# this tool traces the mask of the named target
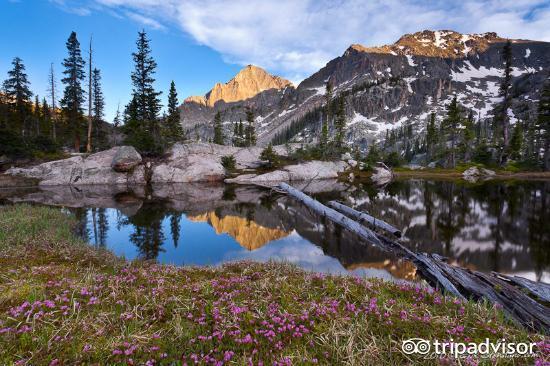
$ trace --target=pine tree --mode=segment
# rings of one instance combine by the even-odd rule
[[[434,158],[435,154],[435,150],[437,145],[437,130],[435,122],[435,113],[431,113],[429,121],[427,127],[426,139],[427,151],[427,158],[429,162]]]
[[[463,129],[462,130],[462,145],[463,155],[464,161],[470,161],[471,156],[472,152],[472,146],[475,136],[475,131],[473,119],[473,113],[471,110],[467,119],[465,119],[462,125]]]
[[[164,134],[165,140],[169,143],[174,143],[182,141],[184,138],[184,133],[183,128],[180,121],[180,113],[178,107],[178,102],[177,91],[173,80],[170,85],[168,96],[168,115],[165,121],[164,129]]]
[[[65,69],[62,73],[66,76],[61,80],[65,84],[64,95],[61,101],[61,105],[65,116],[74,136],[74,147],[76,152],[80,152],[81,136],[81,130],[83,121],[82,114],[82,105],[84,101],[84,92],[81,83],[84,78],[84,67],[85,63],[81,56],[80,45],[75,32],[72,32],[66,43],[68,55],[64,60],[63,65]]]
[[[264,161],[267,161],[270,167],[275,166],[278,162],[278,157],[273,148],[273,146],[271,142],[270,142],[267,147],[263,150],[262,151],[260,155],[260,159]]]
[[[156,92],[153,85],[155,81],[154,76],[157,65],[151,54],[150,42],[146,35],[145,31],[138,32],[137,51],[132,54],[135,68],[131,75],[133,85],[132,100],[131,99],[132,106],[128,106],[130,110],[132,123],[125,125],[125,130],[128,136],[126,141],[146,153],[151,153],[155,154],[159,152],[161,148],[159,139],[160,137],[158,122],[158,115],[161,108],[159,96],[162,93]]]
[[[95,123],[101,121],[104,115],[104,107],[105,105],[104,100],[101,83],[101,74],[100,69],[94,68],[92,72],[92,116]]]
[[[220,112],[219,111],[215,114],[214,121],[214,137],[213,141],[215,144],[224,145],[223,129]]]
[[[26,123],[30,116],[31,110],[30,106],[32,94],[30,90],[30,86],[23,62],[19,57],[15,57],[12,62],[13,68],[8,71],[8,78],[4,81],[3,86],[6,101],[10,105],[14,115],[14,123],[11,127],[12,131],[20,132],[24,138],[28,133]]]
[[[92,105],[92,118],[95,129],[96,149],[100,146],[104,145],[104,138],[101,127],[101,121],[103,120],[105,103],[104,100],[101,83],[101,73],[99,69],[95,68],[92,71]]]
[[[41,135],[40,134],[41,113],[41,109],[38,95],[35,95],[35,100],[33,108],[33,116],[35,127],[35,136]]]
[[[92,50],[92,37],[90,37],[89,49],[88,72],[88,122],[87,139],[86,152],[89,153],[92,151],[92,139],[93,117],[93,80],[92,82],[93,76],[93,72],[96,70],[92,70],[93,65],[92,60],[93,51]]]
[[[503,140],[502,141],[500,161],[501,166],[505,164],[507,159],[509,144],[509,119],[508,112],[511,102],[511,95],[510,90],[511,86],[512,56],[511,43],[509,39],[503,48],[502,57],[505,65],[503,78],[499,90],[499,95],[502,99],[502,102],[498,108],[495,118],[496,130],[501,132]]]
[[[523,143],[523,129],[521,123],[518,121],[516,124],[512,134],[512,137],[510,143],[510,157],[515,160],[520,160],[521,158],[521,154]]]
[[[235,122],[233,128],[233,138],[232,140],[233,146],[239,146],[239,131],[238,124],[239,123]]]
[[[255,146],[256,144],[256,136],[254,122],[254,113],[250,107],[246,107],[246,118],[248,125],[246,126],[245,137],[245,145],[248,146]]]
[[[335,141],[334,139],[335,147],[339,153],[342,151],[344,147],[345,131],[346,125],[345,104],[345,100],[344,96],[340,96],[338,100],[338,108],[336,112],[335,127]]]
[[[550,79],[547,79],[543,87],[539,100],[537,121],[536,124],[536,128],[539,132],[538,134],[541,141],[541,145],[543,150],[543,166],[545,170],[550,170]]]
[[[238,145],[236,145],[241,147],[245,145],[244,139],[245,141],[245,135],[244,126],[242,121],[240,118],[238,126]]]
[[[322,155],[324,156],[326,152],[328,146],[329,140],[329,125],[331,121],[332,117],[331,102],[332,104],[332,85],[328,80],[325,87],[325,117],[322,122],[321,133],[319,140],[319,145]]]
[[[120,110],[120,104],[119,106],[118,104],[117,109],[115,116],[113,120],[113,125],[116,129],[117,128],[119,127],[121,123]]]
[[[44,136],[49,136],[50,134],[50,128],[49,128],[51,123],[50,118],[51,120],[51,112],[47,102],[46,98],[43,98],[41,110],[41,115],[42,119],[41,121],[42,125],[41,130]]]
[[[454,169],[456,165],[456,151],[457,137],[458,129],[461,123],[460,108],[457,101],[457,97],[455,96],[449,105],[447,109],[447,116],[444,122],[444,128],[450,136],[451,142],[451,146],[449,160],[449,166]]]

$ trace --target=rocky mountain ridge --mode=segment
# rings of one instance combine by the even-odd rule
[[[224,84],[220,83],[216,83],[214,87],[204,96],[191,96],[184,101],[200,104],[205,106],[212,107],[219,101],[227,103],[242,101],[252,97],[266,90],[275,89],[281,89],[292,86],[292,82],[277,76],[273,76],[261,68],[253,65],[247,65],[231,80]]]
[[[231,102],[219,101],[212,107],[190,99],[181,106],[182,123],[190,138],[206,140],[213,136],[213,117],[217,110],[221,112],[228,144],[232,135],[234,123],[245,119],[245,107],[251,107],[255,112],[255,122],[259,146],[276,139],[279,144],[283,135],[295,142],[313,142],[319,130],[322,118],[321,108],[325,101],[325,86],[327,81],[333,85],[335,95],[346,95],[347,143],[364,148],[374,140],[382,140],[388,131],[411,124],[416,134],[424,130],[428,116],[433,112],[441,118],[448,103],[456,95],[461,105],[472,112],[476,121],[491,120],[495,106],[500,102],[498,90],[503,73],[502,50],[506,40],[494,33],[474,34],[462,34],[451,31],[424,31],[402,36],[395,44],[381,47],[350,46],[343,55],[332,60],[324,67],[303,81],[296,87],[275,88],[263,91],[247,99]],[[509,113],[511,124],[534,116],[539,92],[550,71],[550,42],[512,40],[512,107]]]

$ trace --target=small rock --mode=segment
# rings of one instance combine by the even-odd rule
[[[382,167],[375,167],[374,169],[374,173],[371,177],[371,179],[374,183],[378,185],[382,185],[390,182],[393,178],[393,173],[389,170]]]
[[[117,172],[130,172],[138,165],[143,161],[139,153],[131,146],[121,146],[117,151],[115,155],[111,164],[112,169]]]
[[[348,152],[347,152],[343,154],[341,158],[341,160],[348,161],[346,160],[351,160],[352,158],[351,154]]]
[[[480,169],[474,166],[475,167],[471,167],[464,171],[462,175],[464,179],[470,182],[475,182],[481,178],[490,178],[496,174],[494,171],[483,168]]]

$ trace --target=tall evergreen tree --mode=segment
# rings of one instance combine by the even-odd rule
[[[502,103],[498,107],[495,116],[495,130],[497,131],[496,136],[499,137],[498,130],[502,134],[501,155],[499,160],[501,165],[506,164],[510,139],[509,134],[509,119],[508,112],[511,102],[511,95],[510,91],[511,85],[512,57],[511,43],[509,39],[503,47],[502,56],[505,65],[503,78],[499,90],[499,95],[502,99]]]
[[[233,136],[232,140],[233,146],[239,146],[239,132],[238,123],[236,122],[234,122],[233,127]]]
[[[168,114],[165,120],[164,127],[164,134],[165,140],[169,143],[173,143],[181,141],[184,139],[184,132],[180,120],[180,113],[178,107],[178,99],[176,87],[173,80],[170,85],[168,96]]]
[[[93,57],[92,44],[92,37],[90,37],[89,48],[88,73],[88,124],[87,137],[86,152],[90,153],[92,150],[92,132],[94,119],[93,116],[93,74],[95,70],[92,70],[93,64],[93,60],[92,55]]]
[[[246,110],[246,117],[247,123],[245,135],[245,145],[248,146],[255,146],[256,144],[256,137],[254,121],[254,114],[253,110],[249,107],[247,107]]]
[[[335,125],[335,139],[334,141],[336,149],[340,152],[344,149],[345,130],[346,126],[345,103],[345,96],[340,96],[338,100],[338,107],[336,112]]]
[[[435,119],[435,113],[431,113],[429,121],[427,127],[426,139],[427,153],[427,158],[429,162],[434,158],[435,154],[435,150],[437,145],[437,131]]]
[[[94,68],[92,72],[92,116],[96,127],[98,122],[101,121],[104,115],[104,109],[105,105],[104,98],[102,90],[101,81],[101,74],[100,69]]]
[[[215,144],[224,145],[223,129],[220,112],[219,111],[215,114],[214,121],[214,137],[213,141]]]
[[[105,104],[102,90],[101,81],[101,73],[99,69],[95,68],[92,71],[92,94],[91,92],[92,100],[92,120],[95,132],[95,142],[94,144],[96,149],[105,147],[105,133],[101,126],[101,122],[103,121]]]
[[[547,79],[544,85],[540,95],[538,109],[538,114],[537,118],[536,127],[539,132],[538,134],[541,141],[541,145],[543,150],[543,166],[545,170],[550,170],[550,79]]]
[[[160,137],[158,121],[158,117],[161,107],[159,97],[161,93],[156,91],[154,87],[154,76],[157,65],[151,54],[150,42],[144,30],[138,33],[138,40],[136,41],[137,51],[132,54],[135,68],[131,75],[133,86],[131,105],[127,106],[132,118],[128,119],[132,122],[125,125],[125,130],[128,136],[127,142],[135,146],[143,152],[148,153],[158,153],[161,147],[159,141]]]
[[[515,160],[521,160],[521,153],[523,145],[523,129],[520,121],[517,121],[512,134],[509,150],[510,152],[510,157]]]
[[[462,147],[463,157],[464,161],[470,161],[472,153],[473,147],[472,145],[475,137],[475,130],[473,118],[473,113],[471,110],[468,116],[463,122],[462,127],[463,127],[462,132]]]
[[[38,95],[35,95],[35,100],[33,108],[33,116],[34,124],[35,136],[39,136],[40,134],[41,114],[41,109]]]
[[[8,78],[4,81],[3,86],[6,101],[11,107],[14,117],[13,119],[14,123],[11,127],[13,131],[20,132],[22,136],[26,136],[29,132],[26,125],[31,113],[31,101],[32,93],[30,90],[30,86],[23,62],[19,57],[15,57],[12,62],[12,69],[8,71]]]
[[[46,99],[44,96],[42,103],[41,112],[41,116],[42,118],[41,123],[42,125],[41,130],[44,136],[50,136],[51,116],[51,112]]]
[[[444,121],[444,128],[448,134],[451,141],[451,145],[448,164],[451,168],[455,168],[456,164],[456,149],[457,141],[458,129],[461,124],[461,119],[460,108],[457,101],[457,97],[455,96],[447,108],[447,115]]]
[[[65,69],[62,73],[66,76],[61,80],[65,85],[64,94],[61,103],[63,111],[74,137],[74,148],[76,152],[80,151],[81,139],[81,132],[83,120],[82,113],[82,105],[84,101],[84,92],[81,83],[84,78],[84,67],[85,63],[81,56],[80,45],[75,32],[73,30],[66,43],[68,55],[64,60],[63,65]]]
[[[329,125],[331,121],[332,117],[332,110],[331,106],[332,102],[332,86],[330,82],[331,81],[327,81],[325,88],[325,104],[324,113],[325,117],[322,121],[321,134],[319,140],[319,146],[323,156],[326,152],[329,141]]]

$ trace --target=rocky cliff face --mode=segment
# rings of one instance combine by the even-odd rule
[[[472,111],[476,120],[488,120],[492,117],[494,108],[500,101],[498,90],[503,73],[502,50],[506,40],[494,33],[474,34],[462,34],[451,31],[425,31],[402,36],[395,44],[380,47],[350,46],[343,55],[331,61],[323,68],[305,80],[296,88],[288,86],[283,89],[272,89],[261,92],[245,100],[229,102],[219,101],[213,106],[190,99],[182,105],[182,123],[191,138],[209,139],[213,134],[212,120],[215,112],[221,111],[227,136],[232,137],[233,123],[245,118],[244,107],[252,107],[256,115],[256,127],[259,145],[264,145],[293,126],[292,130],[301,131],[292,138],[297,142],[313,140],[320,126],[321,117],[320,108],[324,102],[325,85],[328,80],[333,86],[335,95],[344,94],[346,99],[347,128],[347,141],[361,147],[366,147],[370,141],[384,138],[387,131],[410,123],[417,133],[422,131],[431,112],[441,115],[445,114],[445,107],[455,94],[461,104]],[[550,70],[550,43],[525,40],[512,40],[513,90],[512,110],[510,114],[511,124],[534,115],[539,91]]]
[[[292,86],[292,82],[277,76],[273,76],[261,68],[253,65],[248,65],[239,72],[235,77],[225,84],[217,83],[204,97],[196,96],[192,96],[186,99],[185,102],[190,102],[210,107],[214,107],[218,101],[222,101],[226,103],[239,102],[253,97],[263,91],[273,89],[277,90]]]

